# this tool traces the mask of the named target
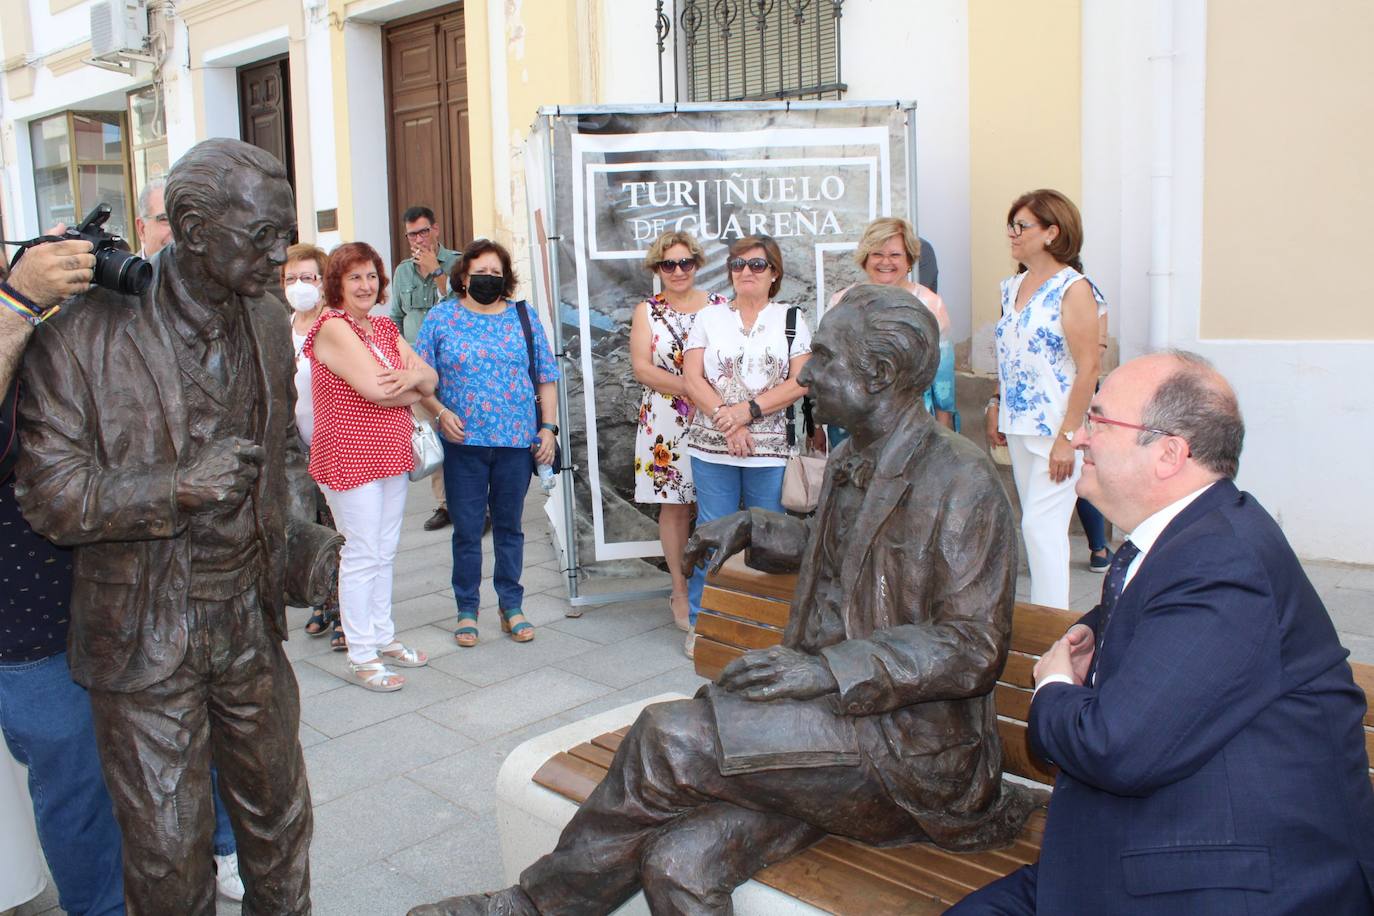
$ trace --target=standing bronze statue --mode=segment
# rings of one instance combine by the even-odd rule
[[[314,501],[294,422],[293,358],[285,311],[265,290],[276,283],[296,224],[293,198],[284,170],[274,157],[241,141],[218,139],[196,144],[170,171],[165,196],[174,242],[154,258],[155,280],[141,297],[94,288],[37,330],[24,361],[17,499],[35,530],[57,543],[76,547],[69,657],[74,679],[89,688],[105,775],[123,834],[126,897],[130,912],[182,916],[214,913],[210,763],[213,758],[238,845],[247,914],[302,914],[310,912],[308,854],[313,820],[300,743],[298,686],[281,643],[286,638],[285,605],[312,606],[325,599],[337,569],[338,534],[313,523]]]
[[[938,367],[938,327],[932,314],[901,288],[864,285],[853,288],[822,320],[800,380],[815,398],[818,417],[849,429],[851,437],[831,458],[816,515],[810,522],[753,509],[700,527],[686,547],[689,568],[713,553],[714,568],[743,548],[751,565],[771,571],[802,570],[782,646],[745,653],[697,698],[647,707],[631,728],[604,779],[565,828],[556,849],[525,870],[515,888],[414,908],[411,915],[607,913],[642,888],[654,913],[727,913],[732,889],[759,870],[806,847],[829,832],[876,844],[929,841],[947,849],[970,850],[1008,844],[1045,795],[1002,780],[992,689],[1005,661],[1011,631],[1017,556],[1013,512],[989,459],[972,443],[938,425],[920,399]]]

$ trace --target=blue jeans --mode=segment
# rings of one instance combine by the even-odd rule
[[[1076,504],[1077,514],[1084,530],[1091,552],[1095,552],[1108,548],[1106,533],[1104,516],[1091,503],[1084,499],[1078,498]]]
[[[222,800],[219,789],[219,775],[217,769],[212,764],[211,769],[211,779],[213,803],[215,815],[215,827],[213,837],[213,854],[217,856],[225,856],[236,853],[237,848],[228,813]]]
[[[481,579],[481,540],[486,516],[490,511],[495,559],[493,582],[500,608],[507,611],[522,608],[523,588],[520,583],[523,561],[522,517],[533,470],[533,457],[529,448],[516,448],[456,445],[444,440],[443,474],[449,513],[452,521],[452,581],[458,613],[477,613],[480,602],[479,591]]]
[[[729,515],[741,509],[760,508],[783,514],[781,494],[785,466],[744,467],[708,461],[692,455],[691,464],[697,499],[697,525]],[[689,585],[690,623],[694,626],[701,608],[701,601],[705,583],[705,567],[697,567],[692,573]]]
[[[105,916],[125,913],[122,862],[122,842],[102,773],[87,691],[72,681],[65,652],[38,661],[0,665],[0,730],[13,757],[28,768],[28,781],[39,837],[58,891],[60,907],[72,916]]]

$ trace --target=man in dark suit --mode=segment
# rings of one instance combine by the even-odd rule
[[[1244,430],[1235,394],[1209,363],[1192,354],[1173,352],[1139,358],[1114,371],[1095,397],[1076,444],[1086,459],[1077,491],[1130,536],[1112,562],[1100,604],[1069,629],[1038,663],[1029,723],[1032,748],[1060,768],[1038,862],[966,898],[951,913],[1268,914],[1353,914],[1374,912],[1374,809],[1362,723],[1366,705],[1328,615],[1278,526],[1257,502],[1234,485]]]
[[[175,243],[156,255],[154,282],[141,297],[95,288],[78,305],[38,327],[23,364],[18,501],[35,530],[57,543],[76,547],[68,656],[74,680],[89,688],[105,775],[124,837],[125,891],[131,913],[204,915],[214,911],[209,770],[213,758],[240,850],[246,913],[296,914],[309,912],[308,851],[312,820],[300,744],[298,688],[283,649],[286,599],[304,607],[322,600],[336,571],[338,536],[312,522],[314,504],[293,419],[293,360],[286,314],[264,291],[276,282],[295,224],[292,195],[280,162],[255,147],[233,140],[209,140],[195,146],[173,167],[165,189]]]
[[[411,911],[415,914],[606,913],[642,887],[655,913],[728,912],[733,887],[831,832],[878,844],[927,840],[958,850],[1010,842],[1041,798],[1001,780],[1001,751],[991,690],[1008,652],[1014,596],[1016,552],[1012,512],[992,464],[972,443],[942,427],[925,411],[920,394],[931,382],[939,359],[935,318],[911,295],[895,287],[856,285],[822,321],[799,379],[815,399],[817,415],[852,432],[829,463],[815,518],[809,522],[754,509],[704,524],[689,542],[685,560],[691,566],[715,549],[715,565],[748,546],[750,562],[775,571],[802,570],[782,646],[747,653],[726,668],[709,696],[649,707],[632,726],[606,776],[564,830],[556,849],[523,872],[520,885],[489,897],[455,898]],[[793,751],[827,750],[823,758],[802,763],[783,754],[760,768],[725,776],[718,732],[734,731],[732,719],[758,724],[746,742],[765,754],[778,738]],[[823,736],[825,741],[797,748],[797,735]],[[850,738],[848,765],[838,765]]]

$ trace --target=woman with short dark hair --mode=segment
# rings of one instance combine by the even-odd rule
[[[481,540],[486,515],[490,513],[495,559],[493,579],[502,629],[518,643],[534,639],[534,627],[523,615],[523,506],[535,465],[553,463],[558,430],[556,388],[559,373],[541,321],[525,302],[512,300],[518,282],[507,249],[492,240],[479,239],[468,244],[450,278],[454,293],[430,310],[415,342],[417,352],[438,371],[437,393],[421,402],[435,417],[444,442],[443,473],[452,523],[452,580],[459,622],[453,637],[460,647],[476,646],[481,572]]]
[[[743,237],[731,246],[728,266],[735,296],[731,302],[706,305],[698,314],[688,339],[684,361],[684,379],[696,409],[687,438],[698,505],[698,525],[734,512],[743,504],[745,508],[759,507],[781,513],[782,480],[787,459],[795,453],[795,443],[789,442],[785,410],[806,393],[795,380],[811,351],[811,334],[798,308],[791,341],[787,333],[789,306],[774,301],[784,277],[781,252],[773,239],[766,236]],[[689,589],[692,627],[699,613],[705,573],[700,567],[692,573]],[[687,636],[687,654],[694,650],[694,628]]]

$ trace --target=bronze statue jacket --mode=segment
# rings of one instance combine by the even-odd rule
[[[954,840],[992,811],[998,797],[1002,756],[992,692],[1009,648],[1015,593],[1017,546],[1012,509],[992,463],[978,447],[913,410],[882,444],[838,569],[824,569],[823,531],[830,521],[835,472],[851,452],[851,439],[832,454],[814,518],[807,522],[755,510],[751,550],[766,567],[800,559],[800,573],[783,645],[824,656],[839,686],[836,709],[855,718],[863,749],[895,801],[913,813],[934,841]],[[839,576],[845,639],[825,647],[805,644],[821,576]]]
[[[68,650],[73,679],[90,688],[131,693],[163,680],[181,664],[188,643],[186,612],[190,553],[186,515],[177,505],[175,490],[179,460],[190,444],[183,384],[174,348],[180,345],[167,319],[167,303],[177,294],[171,248],[155,257],[156,278],[141,298],[95,288],[38,328],[24,356],[20,413],[21,456],[15,485],[20,506],[33,528],[53,542],[76,547]],[[255,521],[262,557],[258,589],[262,607],[278,637],[286,640],[285,604],[309,605],[320,593],[321,556],[340,542],[337,533],[313,523],[315,502],[294,420],[294,362],[287,318],[275,298],[244,299],[253,362],[259,373],[260,403],[251,406],[256,440],[267,454],[254,488]]]

